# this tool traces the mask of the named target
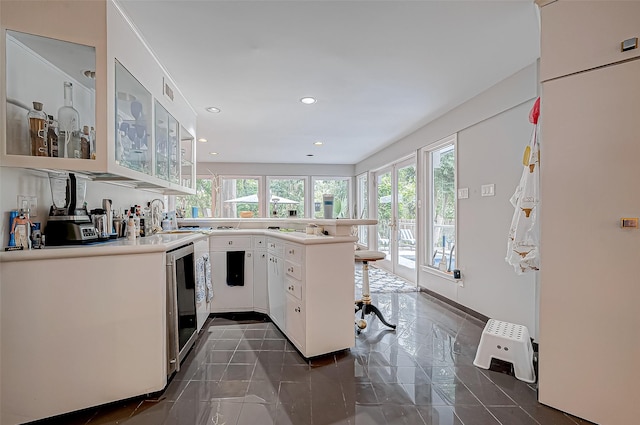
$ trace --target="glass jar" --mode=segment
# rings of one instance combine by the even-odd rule
[[[47,132],[48,118],[46,114],[42,109],[42,103],[33,101],[33,109],[29,111],[28,115],[31,150],[31,156],[49,156],[47,145]]]

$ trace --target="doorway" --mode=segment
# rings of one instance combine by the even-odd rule
[[[377,228],[376,249],[386,254],[385,259],[377,262],[379,266],[412,282],[416,283],[416,251],[417,247],[416,208],[416,163],[415,156],[411,158],[395,163],[376,172],[374,181],[376,198],[376,206],[378,222]]]

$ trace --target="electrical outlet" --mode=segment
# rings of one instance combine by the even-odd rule
[[[37,216],[37,196],[18,195],[17,200],[17,206],[18,210],[24,209],[25,210],[29,210],[30,217],[34,217]]]

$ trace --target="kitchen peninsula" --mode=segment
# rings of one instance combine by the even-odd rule
[[[213,296],[206,307],[208,312],[255,311],[268,314],[304,357],[312,357],[352,347],[354,343],[354,243],[357,238],[351,235],[351,226],[375,224],[375,220],[247,219],[181,219],[181,226],[200,226],[202,231],[191,233],[159,234],[133,241],[119,240],[98,245],[48,248],[41,250],[0,252],[1,274],[2,424],[18,424],[161,390],[167,385],[167,335],[166,252],[185,243],[207,241],[212,262]],[[244,252],[243,279],[231,286],[226,271],[229,252]],[[322,226],[330,235],[308,235],[302,231],[311,222]],[[280,231],[269,227],[286,227],[288,231]],[[226,225],[231,229],[215,229]]]

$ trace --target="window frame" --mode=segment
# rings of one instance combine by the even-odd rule
[[[351,218],[352,213],[353,209],[353,198],[352,193],[353,177],[345,176],[311,176],[310,187],[311,188],[309,200],[308,204],[309,212],[308,218],[315,218],[315,187],[316,181],[323,181],[327,180],[344,181],[346,182],[347,194],[347,208],[348,216],[342,218]],[[324,217],[320,217],[316,219],[321,219]],[[335,210],[334,213],[335,216]]]
[[[371,209],[370,206],[370,172],[365,172],[355,176],[355,196],[353,204],[353,207],[356,214],[356,219],[369,219]],[[357,244],[362,248],[367,248],[370,246],[369,235],[369,226],[362,225],[357,226],[358,234],[357,232],[358,239]]]
[[[422,238],[425,247],[421,256],[421,270],[442,276],[452,277],[452,270],[445,272],[430,264],[434,254],[433,227],[434,218],[433,197],[434,192],[432,153],[450,145],[454,148],[454,160],[453,164],[454,172],[454,184],[453,193],[455,221],[454,229],[455,235],[453,243],[454,245],[455,264],[454,269],[460,268],[458,239],[459,241],[458,224],[459,220],[458,209],[457,183],[458,173],[458,140],[457,133],[456,133],[428,145],[420,149],[420,156],[424,171],[422,180],[424,201],[424,213],[421,214],[421,219],[424,220],[424,234]]]
[[[218,191],[212,184],[212,190],[216,190],[215,197],[215,206],[220,205],[220,215],[216,218],[222,218],[222,209],[224,201],[222,199],[222,188],[225,180],[258,180],[258,199],[265,199],[264,176],[258,175],[217,175],[218,185]],[[266,217],[266,211],[264,206],[265,202],[258,202],[258,218],[262,218]]]
[[[265,194],[263,203],[265,210],[267,213],[265,217],[271,217],[270,212],[270,204],[269,200],[271,195],[270,190],[270,185],[273,180],[294,180],[296,179],[304,181],[304,194],[302,204],[304,208],[304,214],[302,218],[309,218],[309,212],[310,214],[308,203],[309,203],[308,198],[309,199],[310,176],[292,175],[293,176],[285,175],[280,175],[278,176],[265,176]],[[282,216],[277,218],[283,218]]]

